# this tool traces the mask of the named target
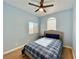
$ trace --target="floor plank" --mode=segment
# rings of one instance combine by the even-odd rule
[[[27,56],[22,56],[21,54],[21,50],[23,49],[19,49],[13,52],[3,56],[3,59],[31,59]],[[63,51],[63,52],[61,56],[61,59],[73,59],[72,52],[72,50],[68,48],[65,48],[64,46]]]
[[[64,46],[63,51],[63,52],[61,56],[61,59],[73,59],[73,57],[72,50],[69,48],[65,48]]]

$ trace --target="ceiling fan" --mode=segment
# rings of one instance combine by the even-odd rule
[[[40,5],[32,4],[34,3],[30,3],[28,4],[34,6],[38,7],[37,11],[36,9],[35,12],[40,11],[44,11],[46,14],[46,10],[44,8],[55,6],[53,4],[47,5],[42,5],[44,4],[44,0],[41,0],[40,3]]]

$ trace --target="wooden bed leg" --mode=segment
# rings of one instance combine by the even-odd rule
[[[24,51],[26,50],[24,48],[21,52],[23,56],[27,56],[26,55]]]
[[[24,49],[21,51],[22,55],[24,54]]]

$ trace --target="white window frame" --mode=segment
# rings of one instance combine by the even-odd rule
[[[34,22],[29,22],[29,34],[33,34],[38,33],[38,23]]]
[[[52,17],[53,18],[49,18],[47,21],[47,30],[56,30],[56,18]],[[53,21],[54,23],[51,22]],[[49,25],[49,23],[50,23],[50,24]],[[52,23],[52,26],[51,24]]]

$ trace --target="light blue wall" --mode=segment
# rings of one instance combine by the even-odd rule
[[[73,16],[72,13],[73,15],[72,11],[73,13],[72,9],[68,9],[70,10],[66,10],[52,14],[41,17],[40,16],[41,21],[41,25],[40,28],[41,26],[40,31],[40,35],[43,35],[44,31],[47,30],[47,25],[46,27],[47,23],[47,20],[51,17],[55,17],[56,19],[57,24],[56,22],[57,25],[56,28],[57,26],[57,30],[64,32],[64,45],[72,47],[72,24],[73,18],[72,20]]]
[[[29,13],[19,9],[20,8],[17,8],[13,6],[9,5],[4,2],[3,9],[4,7],[3,11],[4,11],[3,15],[4,13],[3,17],[4,15],[4,21],[3,19],[4,24],[3,25],[4,28],[3,39],[4,37],[3,42],[3,47],[4,51],[5,51],[15,48],[28,42],[30,42],[38,38],[39,33],[31,35],[28,34],[28,22],[31,21],[39,23],[39,19],[35,16],[34,17],[31,13],[30,15]]]

